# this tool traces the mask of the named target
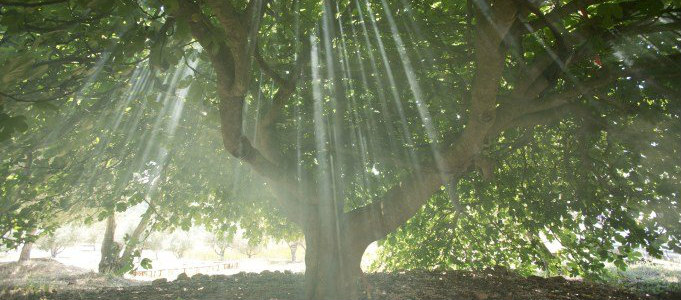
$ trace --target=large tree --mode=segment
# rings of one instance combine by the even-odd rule
[[[522,228],[557,223],[577,212],[587,225],[602,219],[618,222],[614,229],[638,232],[628,245],[657,247],[651,242],[659,238],[678,244],[678,215],[661,209],[678,208],[679,167],[678,158],[679,88],[679,5],[678,1],[526,1],[518,0],[478,1],[277,1],[255,0],[57,1],[0,2],[4,32],[1,44],[9,86],[1,88],[2,101],[45,101],[62,98],[75,103],[77,88],[101,94],[124,80],[132,65],[147,60],[156,75],[172,72],[172,66],[194,59],[189,100],[198,98],[218,113],[223,149],[262,177],[273,196],[276,210],[303,230],[306,242],[306,290],[308,298],[319,299],[356,297],[361,257],[369,243],[385,238],[414,216],[435,195],[445,192],[454,207],[462,206],[454,190],[460,182],[478,171],[494,185],[480,187],[480,193],[501,202],[519,199],[513,205],[531,205],[522,201],[534,184],[552,184],[548,181],[522,180],[521,174],[494,177],[495,170],[519,170],[518,157],[497,149],[509,146],[551,157],[528,136],[554,137],[553,143],[596,145],[605,166],[593,167],[588,152],[565,150],[560,157],[566,160],[557,173],[544,166],[536,168],[577,188],[546,194],[552,208],[566,212],[545,218],[528,217]],[[626,147],[631,124],[645,124],[660,138],[653,144]],[[644,176],[639,166],[654,168],[635,158],[656,145],[662,145],[663,168]],[[24,128],[15,108],[5,108],[3,133]],[[651,182],[659,183],[639,187],[653,195],[622,196],[622,186]],[[621,197],[635,204],[615,211],[617,202],[602,202],[607,197]],[[564,173],[571,168],[591,171],[569,178]],[[580,227],[562,227],[575,235]],[[8,56],[27,52],[20,60]],[[89,63],[97,76],[86,72]],[[613,180],[618,175],[632,180]]]

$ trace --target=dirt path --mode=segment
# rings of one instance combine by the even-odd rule
[[[370,289],[365,289],[364,297],[368,299],[366,290],[370,291],[371,299],[462,299],[482,300],[505,299],[622,299],[627,300],[632,299],[681,299],[678,294],[659,296],[643,295],[605,285],[566,280],[560,277],[550,278],[531,277],[525,278],[506,271],[490,271],[480,272],[451,271],[443,272],[419,271],[367,274]],[[190,278],[182,276],[177,280],[170,282],[159,280],[149,284],[132,286],[89,289],[53,289],[47,292],[23,288],[10,290],[6,288],[0,295],[0,299],[56,299],[60,300],[83,299],[100,299],[104,300],[123,299],[158,299],[162,300],[191,299],[300,299],[303,278],[301,274],[274,272],[242,273],[230,276],[220,275],[211,276],[199,274]]]

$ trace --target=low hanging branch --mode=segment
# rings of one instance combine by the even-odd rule
[[[369,233],[371,234],[355,237],[365,245],[384,237],[395,230],[415,214],[440,186],[444,184],[437,169],[444,167],[450,178],[455,180],[461,176],[472,163],[495,119],[495,107],[504,56],[499,47],[504,35],[516,19],[516,10],[511,1],[496,2],[493,7],[476,7],[477,20],[475,44],[476,72],[472,86],[471,116],[465,130],[453,145],[444,154],[446,166],[434,166],[422,167],[420,172],[415,172],[390,190],[378,201],[352,211],[348,214],[348,222],[352,227],[351,232]]]
[[[212,25],[196,4],[186,1],[180,1],[180,9],[173,13],[189,24],[193,35],[205,49],[208,49],[210,59],[218,78],[218,94],[221,100],[220,109],[223,142],[227,151],[234,156],[249,164],[253,169],[267,180],[273,189],[277,190],[278,207],[288,218],[301,225],[306,216],[306,210],[318,200],[314,196],[313,187],[299,184],[290,171],[275,163],[253,147],[247,137],[242,135],[242,110],[244,98],[247,91],[247,80],[250,68],[246,62],[246,34],[232,33],[221,39],[219,30]],[[237,28],[228,28],[232,30],[243,30],[243,24],[234,19],[229,18],[239,16],[233,8],[226,4],[212,2],[217,10],[218,18],[222,24],[239,24]]]

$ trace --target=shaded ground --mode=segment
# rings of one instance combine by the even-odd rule
[[[175,281],[158,280],[148,284],[89,273],[84,273],[66,266],[37,261],[25,266],[10,264],[0,265],[0,299],[57,299],[61,300],[82,299],[154,299],[169,300],[184,299],[297,299],[301,298],[303,275],[287,272],[241,273],[229,276],[221,275],[210,276],[199,274],[191,277],[181,276]],[[548,278],[534,277],[521,277],[503,270],[480,272],[454,271],[441,272],[427,271],[413,271],[393,273],[376,273],[367,275],[369,287],[365,289],[364,298],[369,294],[371,299],[468,299],[481,300],[504,299],[668,299],[681,299],[681,294],[645,295],[605,285],[566,280],[561,277]],[[22,271],[29,271],[35,269],[65,268],[68,272],[50,282],[49,286],[24,285],[20,287],[10,282],[21,282]],[[20,277],[7,279],[16,275]]]
[[[142,284],[141,282],[129,280],[118,277],[104,275],[73,266],[69,266],[50,259],[33,259],[29,261],[21,263],[14,262],[4,263],[0,263],[0,289],[7,289],[16,286],[32,289],[48,288],[55,289],[75,288],[80,289],[94,289],[108,287],[128,287]],[[2,296],[2,292],[0,292],[0,297]]]

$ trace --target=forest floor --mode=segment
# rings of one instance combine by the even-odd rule
[[[180,275],[177,280],[169,281],[162,279],[149,283],[106,276],[47,260],[35,260],[25,264],[10,263],[0,264],[0,299],[57,299],[61,300],[82,299],[158,299],[162,300],[217,299],[301,299],[304,275],[298,273],[284,272],[241,273],[233,275],[207,275],[199,274],[189,277]],[[364,288],[363,299],[465,299],[482,300],[505,299],[663,299],[681,299],[681,290],[663,292],[652,296],[615,286],[565,279],[561,277],[544,278],[535,276],[523,277],[507,270],[490,270],[477,272],[461,271],[413,271],[389,273],[370,273],[366,275],[368,286]]]

